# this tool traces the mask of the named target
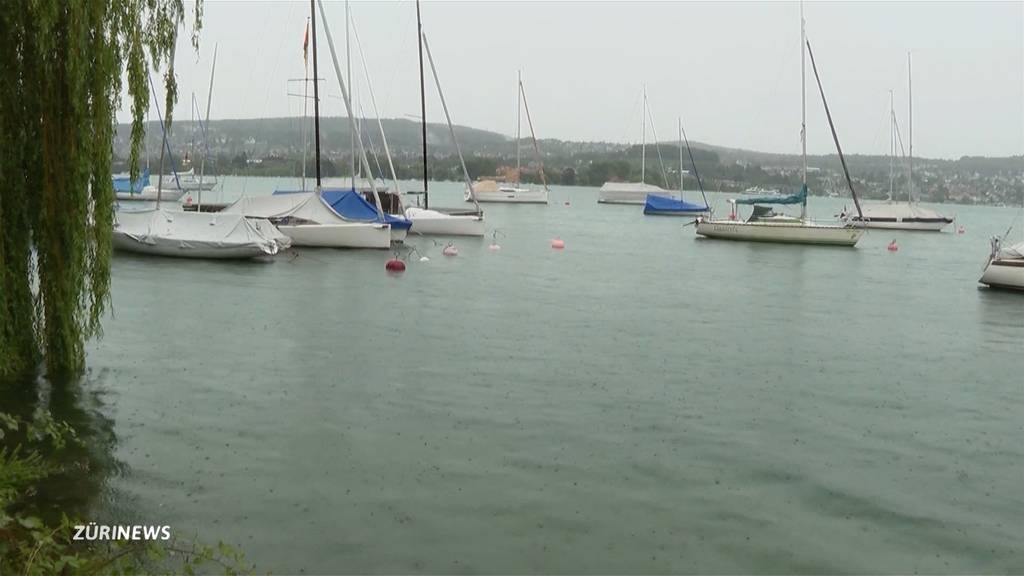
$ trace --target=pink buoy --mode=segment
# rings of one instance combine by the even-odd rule
[[[887,250],[891,252],[895,252],[899,250],[899,247],[895,240],[893,240],[888,244],[887,249]]]
[[[560,250],[565,248],[565,243],[562,239],[558,238],[554,238],[551,242],[551,247],[554,249]]]
[[[386,269],[388,272],[399,273],[406,271],[406,266],[405,262],[397,258],[393,258],[386,262]]]
[[[959,226],[957,230],[957,234],[960,235],[964,234],[965,232],[965,227],[963,226]]]
[[[457,247],[454,244],[450,243],[444,247],[442,251],[443,255],[451,257],[457,256],[459,252]]]

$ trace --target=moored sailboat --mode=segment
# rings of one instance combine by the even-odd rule
[[[598,203],[605,204],[645,204],[647,197],[652,194],[667,197],[674,197],[673,193],[668,190],[667,175],[665,184],[666,188],[646,183],[646,132],[647,122],[650,115],[647,97],[646,86],[644,86],[642,97],[642,112],[641,177],[641,182],[607,182],[603,184],[598,193]],[[661,169],[664,175],[664,164]],[[660,160],[660,146],[658,150]],[[654,129],[652,120],[652,130]],[[655,133],[655,142],[657,138]]]
[[[547,204],[549,192],[544,172],[543,163],[526,100],[523,84],[520,73],[517,78],[517,111],[516,144],[515,148],[516,158],[516,166],[514,180],[510,182],[500,182],[493,180],[484,180],[473,183],[472,188],[465,191],[465,198],[466,202],[472,202],[474,195],[479,202]],[[543,187],[539,189],[524,186],[521,181],[521,121],[520,112],[525,106],[536,161],[539,165],[539,172]]]
[[[805,58],[809,55],[823,104],[849,189],[859,214],[860,206],[839,142],[809,44],[806,38],[803,15],[801,6],[801,94],[802,120],[801,138],[802,152],[802,184],[798,193],[787,196],[776,196],[730,200],[733,207],[729,219],[717,220],[697,218],[696,233],[704,237],[721,239],[764,242],[831,245],[854,247],[863,234],[863,230],[843,223],[817,223],[808,218],[807,211],[806,108]],[[801,204],[801,212],[799,217],[776,214],[767,204],[779,205]],[[739,220],[736,211],[736,204],[754,204],[753,214],[746,220]]]
[[[430,51],[428,43],[422,29],[419,0],[417,0],[417,18],[421,107],[422,150],[423,168],[423,206],[410,206],[405,209],[405,217],[412,222],[412,233],[427,235],[444,235],[483,236],[485,232],[484,215],[472,187],[472,183],[457,139]],[[428,165],[426,128],[425,81],[423,63],[424,50],[426,52],[447,122],[450,134],[460,161],[466,186],[474,206],[474,210],[445,209],[430,208],[429,199]]]
[[[680,155],[679,172],[680,176],[679,189],[680,199],[653,194],[647,196],[644,208],[644,215],[681,216],[690,216],[695,217],[708,214],[710,210],[700,177],[680,117],[679,122],[679,145]],[[682,199],[683,191],[683,176],[685,172],[683,168],[683,146],[684,140],[690,158],[695,177],[703,199],[703,205],[689,202]]]
[[[848,220],[853,224],[866,228],[886,229],[912,231],[930,231],[939,232],[955,220],[931,209],[920,206],[913,197],[913,110],[911,72],[911,57],[908,52],[908,85],[909,117],[908,137],[909,145],[907,202],[894,202],[893,197],[893,162],[895,157],[898,128],[894,109],[892,92],[890,90],[890,185],[888,202],[880,204],[864,204],[861,214],[850,216]]]

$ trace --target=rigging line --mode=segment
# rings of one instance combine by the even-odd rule
[[[396,194],[401,194],[399,183],[382,121],[380,111],[377,106],[375,95],[369,75],[367,65],[354,15],[350,11],[351,27],[359,54],[363,69],[364,76],[369,94],[374,114],[376,116],[377,122],[394,185]],[[384,180],[384,171],[380,166],[379,159],[375,158],[378,152],[374,151],[375,159],[381,179]],[[371,140],[371,150],[373,145]]]
[[[659,162],[663,176],[666,190],[669,190],[671,187],[669,183],[667,173],[662,154],[660,143],[659,144],[655,125],[650,105],[648,100],[647,107],[647,115],[651,124],[652,134],[654,138],[654,143],[657,151]]]
[[[703,187],[701,178],[700,178],[691,148],[689,144],[685,129],[680,118],[680,127],[691,163],[694,173],[696,179],[706,207],[709,207],[705,191]],[[680,173],[680,181],[682,182],[682,173]],[[682,184],[681,184],[680,188],[682,188]]]
[[[863,220],[863,214],[860,203],[855,191],[845,158],[843,154],[837,134],[825,96],[823,88],[809,41],[805,36],[805,41],[811,61],[812,67],[822,100],[833,138],[843,169],[849,189],[858,212],[858,216]]]

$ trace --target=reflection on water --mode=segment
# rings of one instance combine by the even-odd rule
[[[52,382],[41,377],[34,382],[22,382],[0,387],[0,404],[2,411],[16,416],[25,421],[31,421],[37,412],[49,413],[55,422],[66,422],[73,429],[78,441],[69,440],[61,450],[56,450],[47,442],[39,444],[39,451],[47,461],[60,467],[59,471],[35,484],[38,491],[23,503],[31,514],[37,514],[54,522],[59,521],[61,514],[89,518],[112,475],[118,474],[122,467],[112,456],[117,442],[114,423],[107,415],[101,392],[89,385],[91,377],[88,373],[83,379],[70,382]],[[12,435],[4,439],[5,445],[12,446],[25,438]]]

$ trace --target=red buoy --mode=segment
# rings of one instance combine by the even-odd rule
[[[386,262],[386,270],[389,272],[393,272],[398,273],[406,271],[406,266],[405,262],[397,258],[393,258]]]
[[[891,252],[895,252],[899,250],[899,247],[895,240],[892,240],[887,247],[887,250]]]
[[[565,243],[561,238],[556,238],[551,241],[551,247],[554,249],[560,250],[565,248]]]

